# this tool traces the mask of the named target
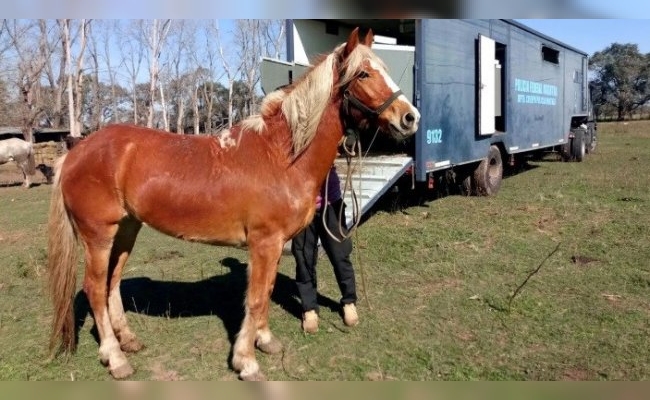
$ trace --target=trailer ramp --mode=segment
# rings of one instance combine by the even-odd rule
[[[359,218],[363,216],[376,202],[379,198],[391,188],[413,163],[413,158],[405,155],[380,155],[376,156],[370,156],[363,158],[361,162],[355,157],[350,164],[351,172],[351,182],[359,207]],[[353,200],[351,188],[344,189],[345,179],[348,168],[347,162],[342,158],[336,158],[335,163],[338,174],[341,180],[341,190],[344,191],[344,200],[346,204],[346,225],[351,228],[353,221]]]

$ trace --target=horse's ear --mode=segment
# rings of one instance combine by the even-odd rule
[[[351,33],[347,41],[347,43],[345,47],[344,56],[347,57],[356,47],[359,43],[359,29],[357,26]]]
[[[372,31],[372,29],[369,29],[364,39],[363,44],[369,47],[371,47],[372,44],[374,39],[374,34]]]

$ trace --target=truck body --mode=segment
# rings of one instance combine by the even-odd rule
[[[456,180],[471,193],[489,195],[496,193],[500,185],[504,164],[512,164],[522,157],[549,151],[558,151],[567,159],[581,161],[584,155],[595,147],[596,133],[588,82],[588,54],[511,20],[465,20],[414,19],[410,20],[287,20],[287,61],[264,59],[262,65],[262,88],[267,93],[296,79],[317,57],[343,42],[353,28],[371,29],[375,35],[374,51],[387,63],[389,74],[421,112],[420,129],[407,144],[385,144],[364,161],[369,171],[359,171],[360,187],[374,188],[361,195],[363,213],[405,173],[412,173],[415,182],[427,183],[430,188],[443,180]]]

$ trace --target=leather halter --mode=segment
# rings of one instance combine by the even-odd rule
[[[372,109],[362,103],[355,97],[346,89],[343,94],[343,108],[346,115],[350,116],[350,105],[352,105],[364,114],[370,117],[377,117],[391,105],[402,93],[401,89],[395,92],[380,106],[376,109]]]

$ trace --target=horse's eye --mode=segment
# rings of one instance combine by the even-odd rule
[[[365,71],[361,71],[359,74],[359,79],[364,79],[368,77],[369,77],[369,73]]]

